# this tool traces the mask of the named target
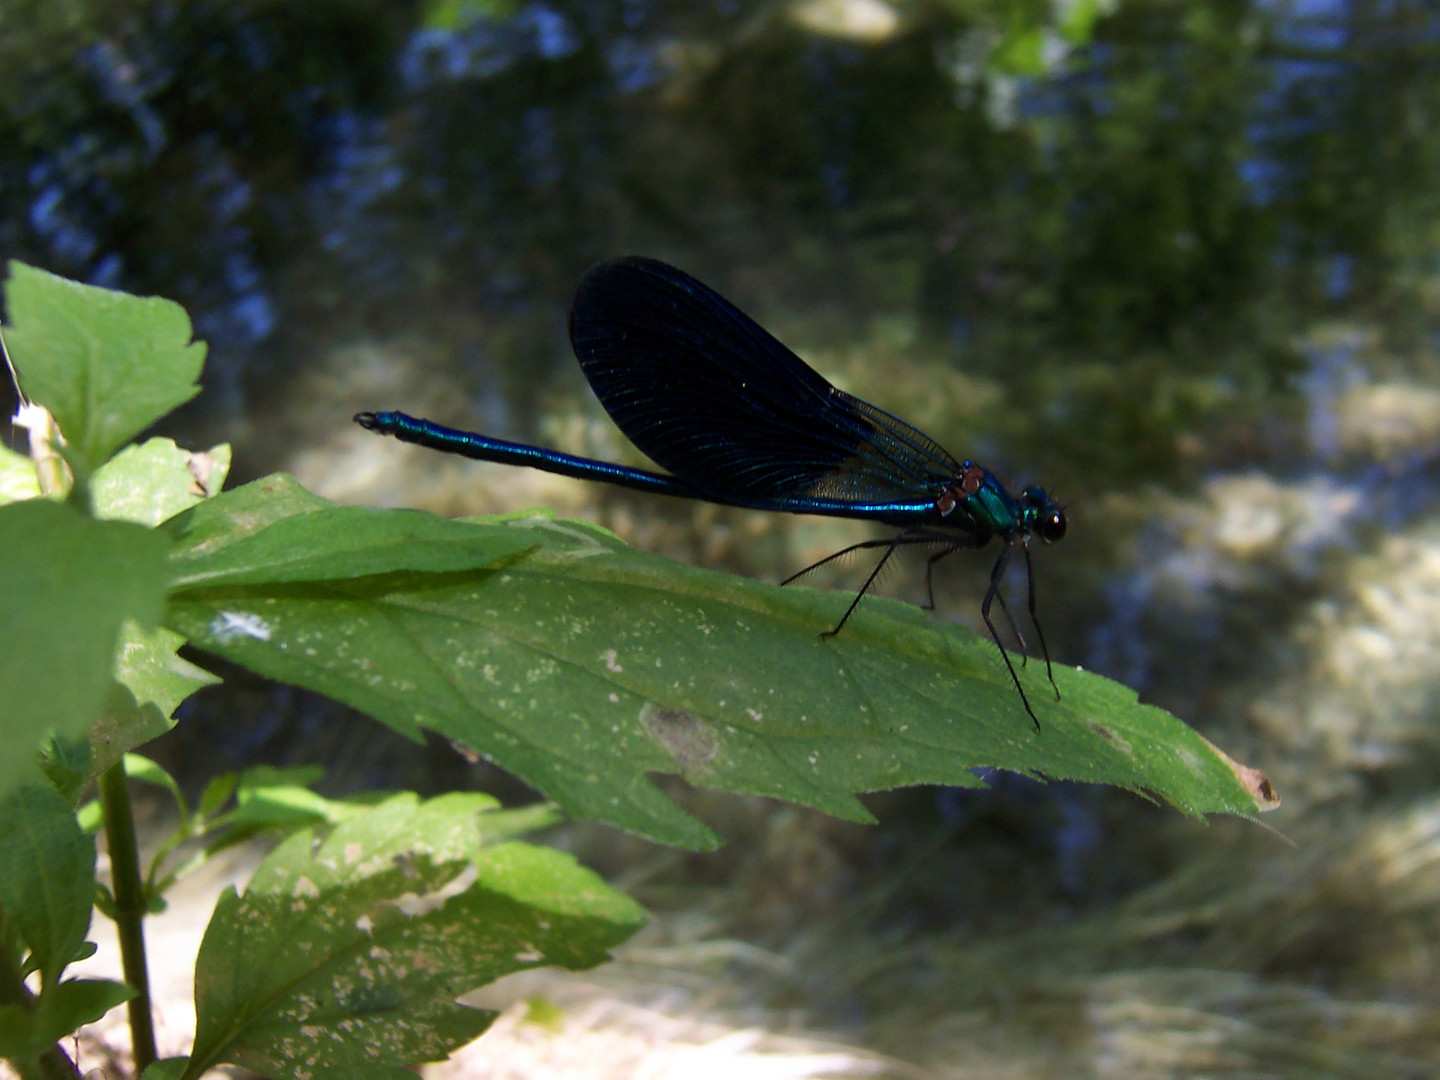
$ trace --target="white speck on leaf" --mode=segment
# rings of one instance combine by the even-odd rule
[[[425,915],[442,908],[449,899],[465,891],[478,877],[478,869],[472,864],[453,879],[440,888],[424,894],[408,893],[392,901],[393,906],[407,916]]]
[[[272,634],[272,630],[262,617],[252,613],[227,611],[221,611],[211,620],[209,628],[211,634],[219,641],[227,644],[241,638],[249,638],[261,641],[268,641]]]

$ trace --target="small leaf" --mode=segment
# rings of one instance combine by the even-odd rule
[[[143,1071],[142,1080],[179,1080],[184,1075],[190,1059],[186,1057],[177,1057],[164,1059],[154,1062]]]
[[[123,757],[124,773],[129,779],[144,782],[163,788],[169,792],[174,800],[179,811],[182,821],[188,818],[188,809],[178,783],[170,773],[153,760],[135,753],[126,753]]]
[[[97,1021],[113,1008],[135,996],[135,991],[123,983],[107,980],[77,979],[62,981],[41,995],[36,1011],[36,1033],[40,1040],[39,1050],[73,1033],[83,1025]]]
[[[127,752],[169,731],[174,726],[173,715],[182,701],[197,690],[221,680],[179,656],[178,649],[186,643],[184,637],[162,627],[148,633],[129,620],[122,626],[115,659],[116,686],[89,733],[93,758],[89,775],[94,778],[117,762]]]
[[[320,824],[334,824],[365,812],[366,807],[359,802],[329,799],[307,788],[281,785],[271,785],[241,792],[235,809],[224,817],[226,826],[253,829],[262,828],[288,828]]]
[[[419,853],[429,856],[432,862],[480,858],[482,851],[527,832],[552,824],[559,818],[552,807],[544,806],[503,811],[494,797],[480,792],[455,792],[422,801],[412,792],[395,793],[376,806],[346,815],[346,835],[377,859]]]
[[[40,494],[39,481],[33,464],[28,457],[0,444],[0,505],[12,502],[37,498]]]
[[[78,800],[85,785],[91,777],[90,768],[92,758],[90,746],[87,740],[80,738],[57,736],[48,740],[42,750],[40,762],[41,770],[67,803],[74,805]]]
[[[545,803],[511,810],[500,810],[498,801],[484,793],[468,792],[439,797],[424,804],[415,818],[406,820],[401,841],[404,850],[411,850],[427,836],[425,850],[437,859],[468,857],[485,848],[553,825],[564,818],[556,808]],[[219,846],[228,846],[247,835],[270,829],[288,830],[320,824],[336,825],[369,815],[377,806],[416,805],[419,797],[409,792],[378,798],[366,795],[340,800],[328,799],[306,788],[277,784],[255,787],[243,792],[236,809],[219,817],[212,824],[235,832],[220,839]],[[440,848],[428,831],[432,820],[442,820],[448,825],[464,822],[463,843]]]
[[[127,617],[152,628],[158,622],[164,603],[166,537],[128,523],[95,521],[67,506],[42,499],[0,506],[0,550],[5,552],[6,587],[0,591],[0,702],[0,743],[11,749],[0,766],[0,792],[34,766],[34,757],[24,749],[39,746],[43,737],[54,732],[78,735],[94,720],[111,688],[118,631]]]
[[[162,628],[146,632],[131,622],[123,626],[116,659],[116,677],[135,697],[137,702],[154,706],[167,721],[183,701],[198,690],[220,682],[217,677],[178,656],[178,649],[186,643],[182,637]]]
[[[200,798],[196,814],[202,819],[208,819],[216,815],[234,793],[239,777],[238,773],[224,773],[213,778],[207,785]]]
[[[231,778],[237,806],[207,822],[210,828],[220,831],[208,841],[205,850],[210,853],[225,849],[261,831],[285,832],[316,825],[334,825],[365,813],[388,797],[382,792],[365,793],[345,799],[330,799],[311,790],[310,786],[323,779],[324,769],[312,766],[289,768],[258,766]]]
[[[190,320],[181,305],[160,298],[142,298],[74,282],[12,260],[5,298],[11,319],[5,337],[24,392],[53,413],[67,441],[93,470],[105,461],[116,449],[200,391],[197,380],[205,357],[205,344],[193,341]]]
[[[189,558],[211,556],[232,544],[243,542],[277,521],[327,508],[333,504],[301,488],[289,475],[279,474],[255,481],[202,502],[165,523],[165,530],[176,539],[175,561],[181,566]]]
[[[181,450],[171,439],[153,438],[144,443],[126,447],[97,470],[91,478],[90,489],[97,516],[113,520],[124,520],[153,527],[219,492],[230,463],[230,447],[221,445],[201,454]]]
[[[479,842],[481,847],[495,845],[507,840],[548,828],[564,820],[564,816],[557,806],[547,803],[536,803],[528,806],[496,811],[486,814],[477,820],[480,835]]]
[[[197,542],[189,520],[176,523],[182,542],[172,558],[176,569],[171,586],[178,590],[229,585],[332,581],[403,572],[453,572],[487,567],[524,552],[534,541],[520,533],[501,527],[481,528],[415,511],[385,510],[327,505],[278,519],[247,535],[229,537],[224,546]],[[247,497],[241,489],[206,503],[205,514],[226,513],[226,499]]]
[[[552,963],[580,969],[597,963],[644,922],[641,910],[562,854],[515,843],[485,852],[479,870],[460,860],[433,861],[426,848],[448,849],[465,830],[456,823],[472,815],[454,802],[449,813],[398,798],[340,826],[316,849],[308,832],[290,837],[263,862],[243,895],[223,893],[202,944],[196,970],[197,1033],[187,1077],[224,1062],[237,1064],[274,1077],[377,1075],[366,1070],[396,1068],[439,1059],[484,1031],[494,1014],[457,1005],[456,998],[507,973]],[[400,850],[396,840],[419,825],[417,844]]]
[[[14,925],[33,959],[33,966],[42,973],[43,987],[54,987],[63,968],[75,958],[84,943],[92,912],[95,856],[94,840],[82,832],[70,807],[49,784],[39,783],[21,787],[0,797],[0,909],[6,922]]]

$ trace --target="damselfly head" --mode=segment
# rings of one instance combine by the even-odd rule
[[[1067,521],[1063,509],[1055,503],[1041,487],[1032,485],[1022,491],[1018,500],[1032,531],[1048,544],[1056,542],[1064,538],[1067,528]]]

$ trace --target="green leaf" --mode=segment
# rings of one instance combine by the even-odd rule
[[[410,510],[380,510],[323,504],[269,521],[261,519],[257,527],[240,534],[228,533],[224,543],[215,544],[211,520],[235,521],[237,517],[231,503],[248,506],[258,485],[280,486],[280,480],[272,478],[215,498],[175,523],[181,543],[173,557],[176,572],[171,583],[176,590],[227,585],[330,581],[401,572],[451,572],[487,567],[524,552],[535,540],[515,530],[493,525],[487,529]],[[237,624],[230,629],[243,635],[251,629]]]
[[[196,967],[197,1032],[187,1077],[221,1063],[234,1063],[277,1078],[317,1075],[383,1075],[360,1070],[396,1068],[442,1058],[486,1029],[494,1014],[456,1004],[457,997],[506,973],[553,963],[577,969],[595,965],[643,923],[642,911],[562,853],[514,843],[480,853],[478,866],[448,856],[466,845],[473,813],[461,799],[439,807],[396,799],[338,827],[317,849],[308,831],[290,837],[263,862],[242,897],[230,889],[221,897],[202,944]]]
[[[220,682],[218,677],[180,657],[179,650],[185,639],[163,627],[146,632],[131,621],[120,628],[120,646],[115,653],[115,676],[142,706],[153,706],[164,720],[164,730],[171,730],[170,718],[184,700],[196,691]]]
[[[0,702],[0,744],[8,749],[0,766],[0,792],[35,766],[32,752],[52,732],[79,734],[95,719],[111,690],[117,637],[127,617],[152,628],[160,619],[165,593],[167,537],[129,523],[95,521],[65,505],[40,499],[0,506],[0,550],[5,552],[5,587],[0,590]]]
[[[307,788],[277,784],[240,790],[237,807],[223,818],[225,825],[253,830],[260,828],[288,828],[320,824],[335,824],[365,812],[367,807],[363,802],[348,800],[331,800]]]
[[[238,774],[228,774],[220,779],[220,787],[213,783],[206,793],[209,804],[202,800],[202,809],[208,805],[206,828],[214,831],[203,851],[207,857],[263,831],[288,832],[315,825],[335,825],[365,813],[390,796],[377,792],[365,793],[346,799],[328,799],[309,788],[324,778],[324,769],[312,766],[289,768],[258,766]],[[225,813],[215,813],[232,791],[236,796],[236,807]]]
[[[339,833],[350,844],[362,847],[367,858],[380,861],[424,855],[433,863],[479,859],[498,837],[488,824],[502,815],[497,802],[491,795],[475,792],[454,792],[423,801],[414,792],[402,792],[389,796],[375,806],[359,809],[346,817]],[[249,888],[270,889],[275,883],[258,871]]]
[[[262,674],[315,689],[363,709],[404,733],[423,726],[471,747],[536,787],[572,815],[597,818],[661,841],[700,848],[714,843],[714,836],[658,792],[646,774],[676,771],[697,785],[782,798],[857,821],[871,820],[855,794],[915,784],[979,784],[970,770],[990,765],[1040,777],[1101,782],[1155,795],[1190,813],[1252,813],[1271,799],[1263,785],[1173,716],[1137,702],[1135,692],[1100,677],[1056,666],[1063,701],[1053,702],[1040,664],[1021,671],[1044,730],[1033,731],[994,645],[959,627],[931,620],[911,606],[868,597],[838,637],[821,639],[851,601],[849,595],[749,582],[629,550],[607,533],[582,524],[533,519],[503,525],[542,547],[498,570],[471,574],[383,576],[321,587],[192,591],[171,604],[171,623],[198,644]],[[231,630],[234,611],[266,628],[263,636]]]
[[[254,783],[243,783],[237,794],[237,808],[211,823],[236,832],[220,841],[224,847],[263,829],[291,829],[321,824],[337,825],[369,814],[378,805],[416,804],[419,797],[409,792],[375,798],[371,795],[338,800],[326,798],[305,787],[281,783]],[[407,843],[424,830],[427,818],[439,816],[448,822],[467,820],[466,842],[463,846],[447,848],[445,858],[457,858],[476,853],[482,848],[554,825],[563,818],[555,807],[543,804],[509,810],[499,809],[500,804],[491,796],[480,793],[455,793],[429,801],[405,827],[411,830]]]
[[[182,568],[189,558],[205,559],[233,544],[241,543],[277,521],[331,507],[330,502],[307,491],[286,474],[277,474],[260,479],[207,500],[166,522],[164,529],[176,539],[175,559]]]
[[[564,816],[556,805],[545,803],[537,803],[527,806],[487,813],[476,821],[479,833],[478,842],[481,847],[490,846],[553,826],[564,820]]]
[[[156,1061],[146,1068],[142,1075],[142,1080],[179,1080],[184,1074],[189,1061],[189,1057],[176,1057]]]
[[[0,797],[0,909],[6,922],[17,928],[47,989],[55,985],[63,968],[77,956],[90,923],[94,885],[95,841],[81,831],[70,805],[47,783],[36,783],[16,789]]]
[[[178,783],[169,772],[153,760],[138,754],[126,753],[123,757],[124,774],[131,780],[144,782],[163,788],[170,793],[175,802],[180,814],[182,822],[188,818],[188,809]]]
[[[97,1021],[113,1008],[135,996],[135,991],[123,983],[107,980],[77,979],[62,981],[41,995],[34,1014],[35,1024],[34,1034],[37,1040],[36,1050],[40,1051],[74,1032],[83,1025]]]
[[[35,1062],[44,1044],[39,1044],[36,1038],[36,1020],[33,1012],[18,1005],[0,1006],[0,1059],[7,1060],[18,1065],[23,1062],[30,1062],[30,1071],[21,1073],[22,1079],[39,1075],[38,1066]]]
[[[185,642],[184,637],[162,627],[148,633],[129,620],[122,626],[115,659],[115,676],[117,680],[90,732],[92,758],[89,775],[92,779],[116,763],[127,752],[168,732],[174,725],[173,714],[183,700],[197,690],[221,680],[179,656],[177,651]]]
[[[153,706],[165,719],[165,730],[171,728],[170,718],[182,702],[199,689],[220,682],[219,678],[178,656],[178,650],[185,642],[183,638],[163,628],[146,633],[132,622],[122,626],[116,661],[116,679],[134,695],[137,703]]]
[[[216,815],[234,792],[239,779],[238,773],[225,773],[213,778],[207,785],[200,798],[197,809],[197,815],[202,819],[208,819]]]
[[[89,771],[92,759],[89,742],[82,738],[57,736],[48,740],[42,749],[40,764],[41,770],[67,803],[74,806],[91,776]]]
[[[5,298],[11,319],[5,337],[23,389],[32,400],[52,411],[67,441],[94,470],[118,448],[199,391],[197,380],[205,357],[205,344],[192,341],[191,322],[181,305],[159,298],[142,298],[74,282],[12,260]]]
[[[231,455],[229,446],[223,444],[205,452],[191,452],[180,449],[171,439],[153,438],[142,444],[126,447],[97,470],[90,479],[90,493],[98,517],[154,526],[218,493],[229,470]]]
[[[239,776],[237,782],[237,798],[242,802],[256,792],[278,787],[290,787],[309,788],[320,782],[325,776],[324,768],[317,765],[282,767],[263,765],[246,769]]]
[[[39,481],[33,464],[28,457],[0,444],[0,505],[12,502],[36,498],[40,495]]]

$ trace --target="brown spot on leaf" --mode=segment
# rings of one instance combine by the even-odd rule
[[[1278,807],[1281,801],[1265,773],[1261,770],[1233,763],[1238,777],[1241,782],[1256,800],[1261,810],[1270,810]]]
[[[710,724],[696,715],[685,710],[669,708],[648,703],[641,709],[640,720],[652,737],[675,759],[683,776],[705,771],[719,755],[719,742]]]
[[[1094,719],[1087,721],[1090,730],[1095,734],[1128,754],[1133,751],[1129,742]]]
[[[1276,809],[1280,804],[1281,800],[1265,773],[1258,769],[1243,765],[1230,758],[1207,740],[1205,740],[1210,749],[1232,770],[1240,783],[1255,801],[1257,810],[1264,812]]]

